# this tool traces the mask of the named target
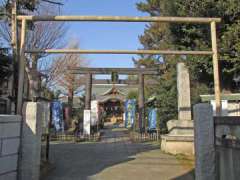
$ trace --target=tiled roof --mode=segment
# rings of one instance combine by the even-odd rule
[[[92,89],[92,93],[93,99],[103,99],[103,97],[101,96],[110,95],[113,90],[114,90],[113,88],[113,84],[109,84],[103,85],[105,84],[101,85],[100,85],[97,84],[93,85]],[[117,90],[118,94],[121,95],[121,96],[126,98],[126,97],[130,91],[137,90],[137,88],[135,87],[130,86],[121,84],[115,84],[114,87],[115,85],[115,90]]]

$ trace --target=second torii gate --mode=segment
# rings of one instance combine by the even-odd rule
[[[92,75],[95,74],[110,74],[115,73],[127,75],[138,75],[138,84],[139,88],[138,94],[139,92],[138,100],[139,120],[139,125],[140,131],[145,131],[145,128],[146,124],[144,119],[145,117],[144,100],[145,102],[144,95],[144,76],[147,75],[159,75],[159,69],[157,68],[70,68],[72,69],[68,69],[74,74],[85,74],[86,78],[85,79],[86,87],[85,106],[85,110],[90,110],[91,108],[91,102],[92,86],[93,82]],[[122,80],[115,82],[118,83],[134,83],[134,81]],[[96,83],[99,80],[95,80]]]

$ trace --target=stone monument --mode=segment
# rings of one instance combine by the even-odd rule
[[[177,80],[178,102],[178,120],[170,120],[167,122],[168,132],[170,132],[166,135],[163,135],[162,138],[161,149],[169,153],[176,154],[193,154],[194,152],[194,146],[193,142],[194,136],[193,137],[194,132],[193,125],[191,109],[190,83],[189,73],[188,69],[185,65],[184,63],[178,63],[177,66]]]
[[[184,63],[178,63],[177,66],[177,82],[178,100],[178,119],[181,120],[191,120],[191,108],[190,83],[189,72],[187,68]]]

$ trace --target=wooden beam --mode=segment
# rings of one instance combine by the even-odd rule
[[[138,80],[127,80],[129,79],[123,80],[118,80],[118,81],[114,83],[110,80],[98,79],[93,79],[93,84],[119,84],[134,85],[138,85]],[[148,80],[146,81],[145,82],[145,86],[146,84],[149,85],[156,85],[157,83],[157,82],[149,80]]]
[[[213,63],[214,81],[215,100],[216,102],[216,114],[220,116],[221,114],[221,95],[220,84],[220,80],[218,57],[217,39],[216,26],[216,22],[212,21],[214,22],[211,22],[211,32],[212,46],[212,50],[213,54],[212,55]]]
[[[22,114],[23,98],[24,81],[25,69],[26,60],[24,51],[25,47],[26,25],[26,20],[24,19],[22,20],[21,33],[20,51],[19,72],[18,85],[17,105],[17,114],[21,115]]]
[[[157,68],[72,68],[68,70],[73,74],[89,74],[87,73],[96,74],[111,74],[112,72],[116,72],[120,74],[138,74],[140,73],[150,75],[158,75],[159,73],[159,69]]]
[[[240,93],[235,93],[233,94],[221,94],[221,100],[235,101],[239,101],[240,99]],[[210,102],[211,100],[215,100],[215,95],[211,95],[211,94],[209,95],[200,95],[202,103],[203,102]]]
[[[31,21],[87,21],[91,22],[92,21],[96,22],[100,21],[111,22],[166,22],[185,23],[206,23],[217,22],[221,22],[221,18],[216,18],[204,17],[206,18],[200,17],[159,17],[161,16],[155,17],[141,17],[121,16],[17,16],[18,20],[22,20],[23,19]]]
[[[47,53],[52,54],[50,53],[59,54],[140,54],[159,55],[211,55],[214,53],[211,51],[184,51],[166,50],[91,50],[73,49],[28,49],[30,50],[25,50],[25,53]]]

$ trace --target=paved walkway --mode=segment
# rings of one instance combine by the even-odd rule
[[[181,180],[194,180],[191,176],[174,157],[163,153],[159,150],[159,146],[143,143],[131,143],[128,137],[127,131],[123,128],[109,128],[104,130],[101,142],[95,143],[80,143],[76,144],[72,143],[56,144],[51,145],[51,161],[57,167],[43,180],[128,180],[166,180],[170,179]]]

